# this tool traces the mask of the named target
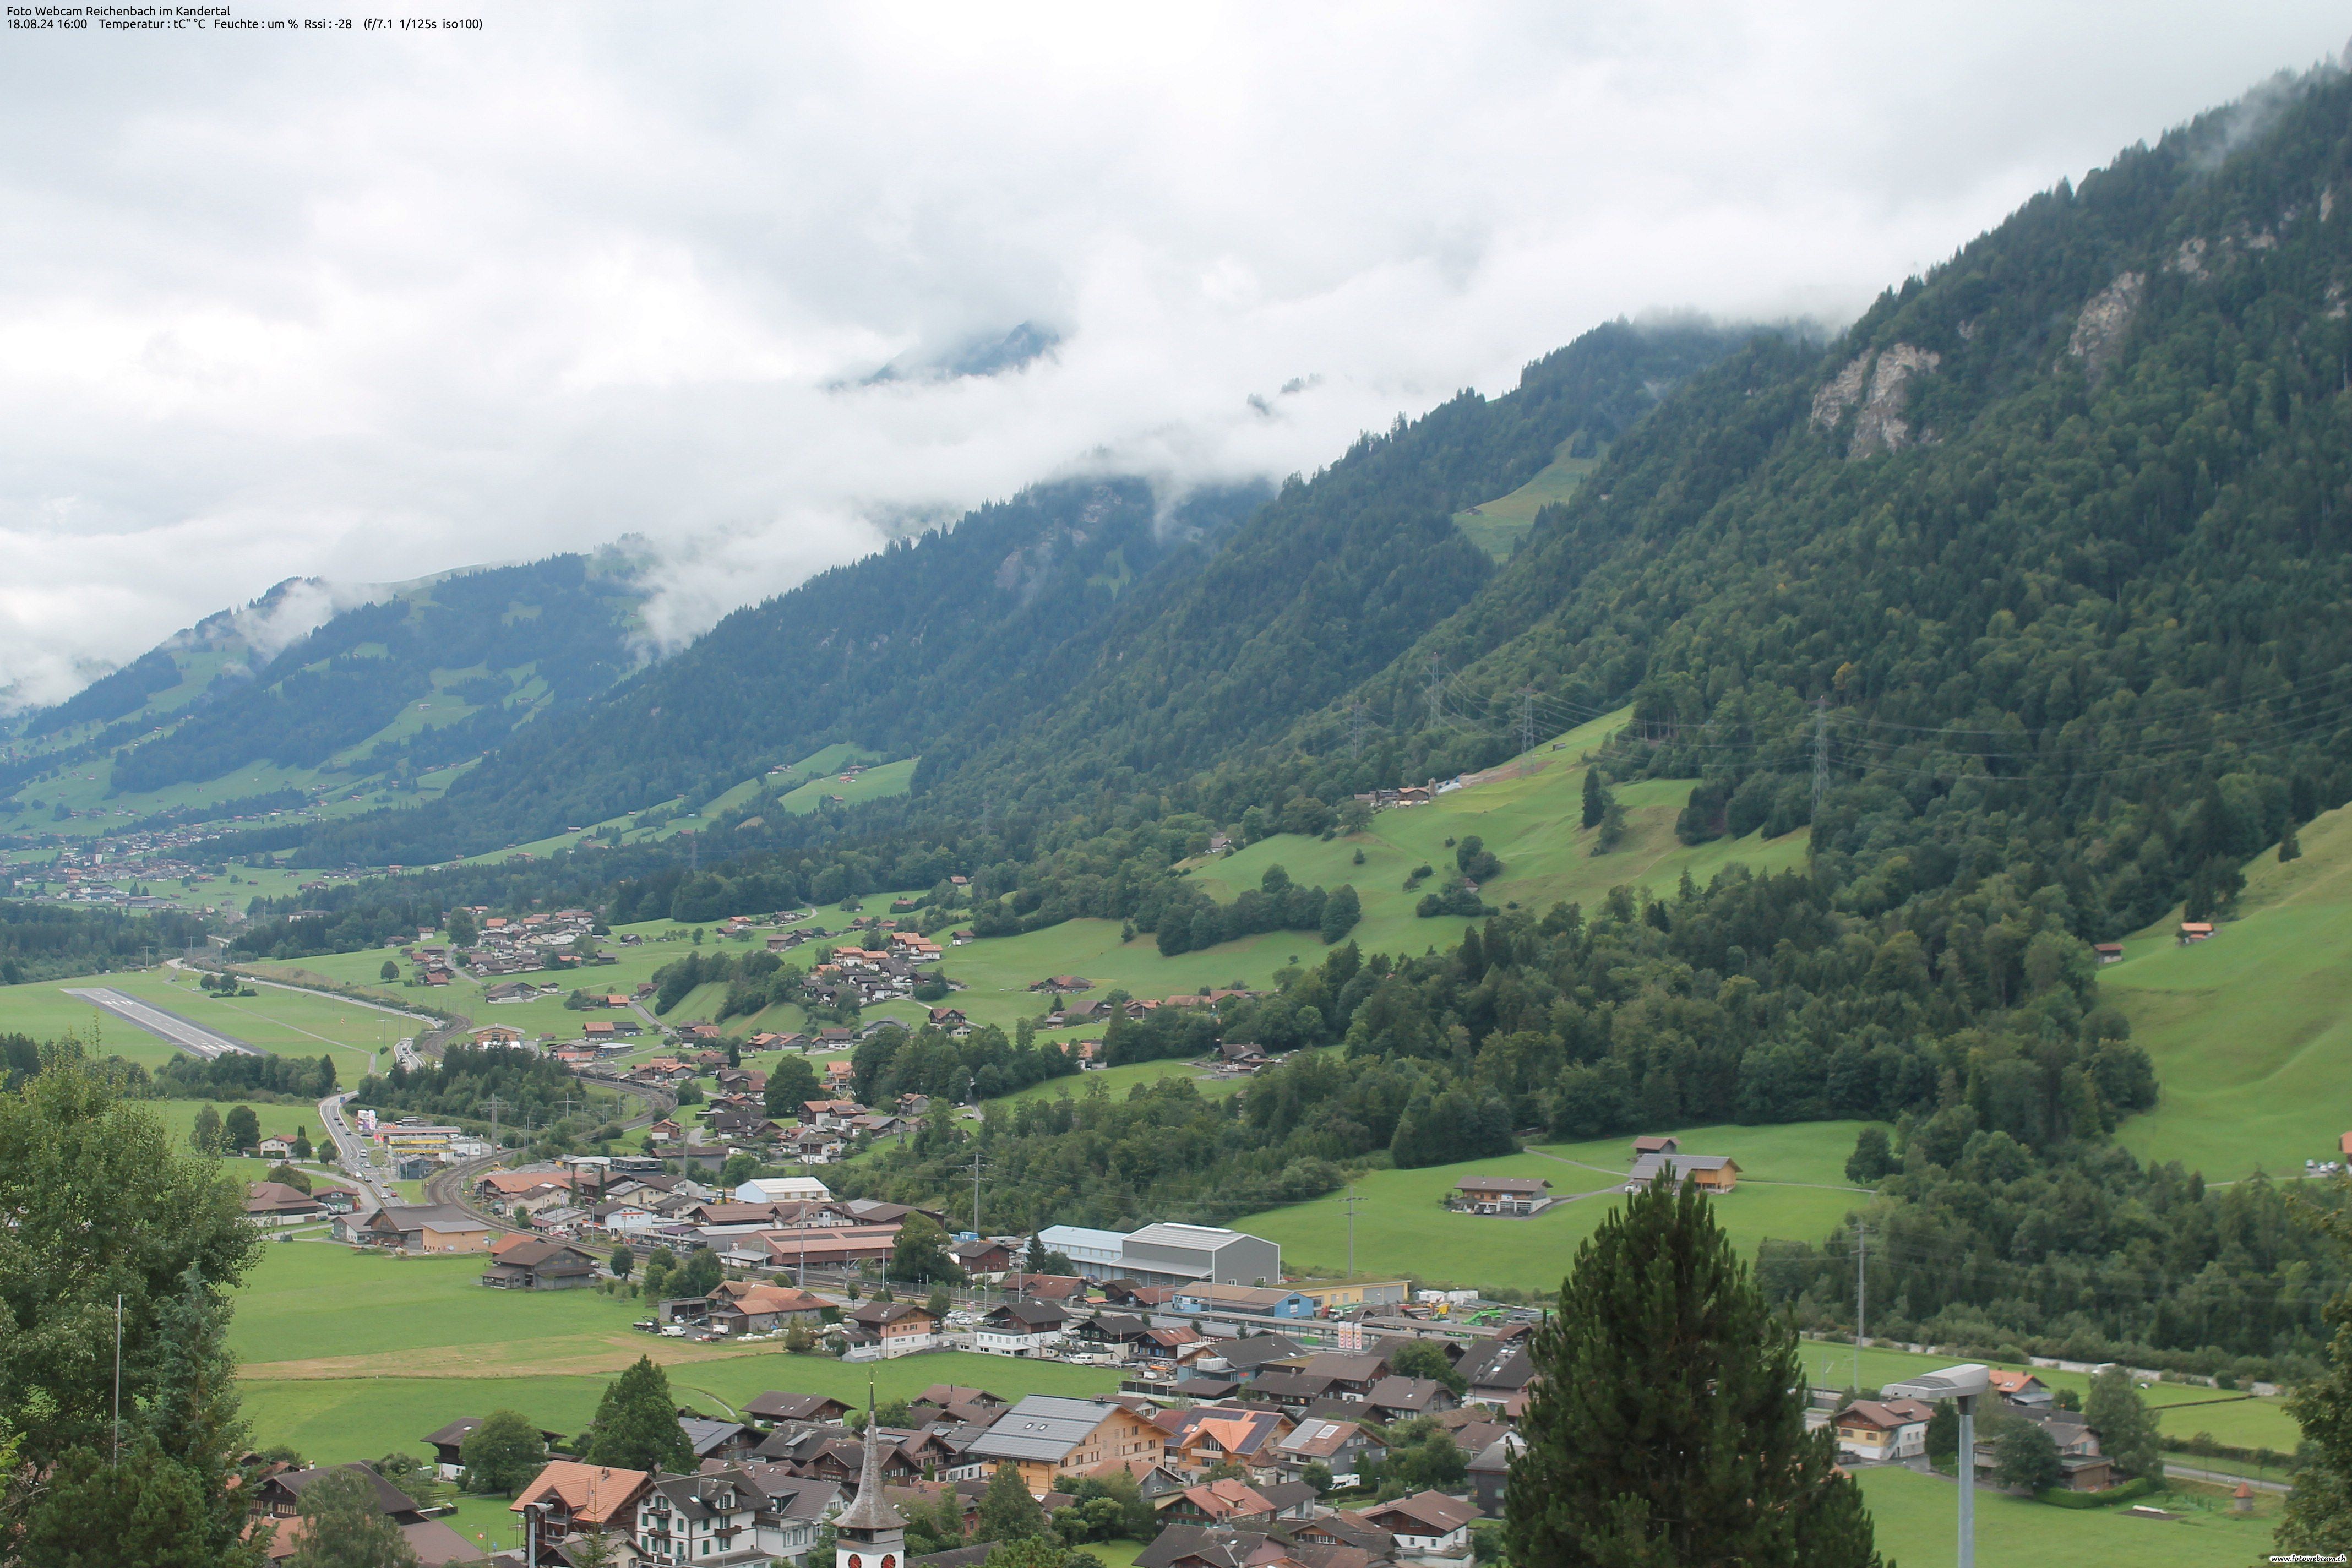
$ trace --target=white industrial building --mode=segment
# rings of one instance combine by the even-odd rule
[[[1147,1284],[1189,1284],[1203,1281],[1243,1286],[1270,1285],[1281,1279],[1279,1244],[1234,1230],[1174,1224],[1154,1224],[1129,1233],[1066,1226],[1046,1226],[1038,1236],[1045,1249],[1068,1257],[1081,1276],[1097,1279],[1126,1279]]]

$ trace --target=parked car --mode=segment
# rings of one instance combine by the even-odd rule
[[[652,1332],[657,1332],[660,1326],[656,1321],[638,1321],[631,1326],[639,1331]]]
[[[665,1337],[683,1338],[688,1336],[688,1331],[684,1325],[671,1324],[661,1328],[658,1332]]]

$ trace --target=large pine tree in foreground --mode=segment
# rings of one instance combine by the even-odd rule
[[[1533,1352],[1540,1377],[1521,1429],[1528,1446],[1513,1461],[1505,1507],[1510,1559],[1518,1563],[1605,1568],[1878,1568],[1871,1522],[1854,1481],[1836,1471],[1830,1432],[1805,1433],[1802,1373],[1792,1324],[1771,1314],[1700,1193],[1661,1184],[1639,1193],[1580,1247],[1554,1319],[1537,1331]]]

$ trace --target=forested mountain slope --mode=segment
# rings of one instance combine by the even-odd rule
[[[1049,692],[1064,649],[1093,647],[1122,604],[1192,574],[1235,524],[1266,498],[1262,485],[1205,489],[1164,511],[1144,480],[1117,478],[1046,483],[970,514],[956,526],[905,541],[726,618],[703,637],[585,711],[532,728],[457,785],[445,803],[335,826],[303,848],[306,860],[372,863],[431,861],[542,834],[685,795],[697,802],[772,768],[844,742],[889,756],[910,756],[961,718],[1028,701],[1042,685]]]
[[[1351,756],[1334,703],[1295,730],[1290,761],[1211,783],[1202,800],[1320,796],[1482,764],[1512,752],[1522,687],[1547,721],[1633,700],[1614,773],[1697,780],[1685,830],[1698,838],[1809,814],[1816,757],[1825,762],[1826,803],[1812,842],[1845,908],[1872,915],[2005,868],[2063,900],[2079,934],[2102,938],[2140,926],[2187,893],[2200,910],[2226,905],[2240,861],[2299,817],[2352,797],[2352,731],[2341,720],[2347,682],[2352,335],[2352,79],[2331,68],[2212,115],[2032,202],[1931,274],[1888,293],[1825,354],[1764,339],[1695,381],[1625,440],[1473,601],[1350,696],[1388,726]],[[1451,673],[1439,707],[1426,690],[1433,660]]]
[[[219,796],[255,790],[299,795],[376,778],[400,783],[478,757],[537,716],[583,704],[639,663],[635,624],[639,597],[625,560],[564,555],[529,564],[453,573],[382,590],[280,647],[265,635],[289,595],[318,585],[286,583],[242,613],[223,612],[183,632],[60,705],[17,716],[6,739],[0,787],[16,791],[20,808],[37,794],[45,807],[171,805],[197,821]],[[158,802],[166,790],[190,798]]]
[[[1171,510],[1142,479],[1079,479],[1043,485],[730,616],[700,640],[581,714],[533,727],[454,789],[446,805],[331,827],[300,851],[306,862],[415,863],[527,838],[680,795],[698,800],[829,744],[847,742],[896,757],[919,754],[917,813],[939,820],[1090,797],[1145,780],[1171,781],[1268,738],[1380,666],[1471,597],[1495,567],[1451,522],[1454,511],[1518,487],[1567,447],[1595,451],[1635,425],[1679,380],[1722,356],[1737,337],[1692,322],[1643,329],[1614,322],[1528,368],[1517,391],[1491,401],[1467,393],[1382,437],[1367,437],[1331,468],[1273,497],[1253,486],[1198,490]]]
[[[1454,512],[1516,489],[1563,451],[1595,452],[1632,430],[1675,384],[1725,355],[1744,334],[1697,322],[1638,328],[1621,321],[1605,325],[1527,367],[1516,391],[1490,401],[1468,392],[1381,437],[1368,436],[1313,480],[1294,480],[1202,573],[1165,602],[1139,606],[1057,700],[975,715],[927,750],[916,787],[934,809],[973,809],[982,798],[1034,809],[1173,780],[1275,739],[1298,716],[1350,689],[1465,601],[1493,574],[1487,556],[1453,524]]]

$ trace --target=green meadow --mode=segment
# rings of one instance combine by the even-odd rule
[[[1226,902],[1279,864],[1295,883],[1357,888],[1363,919],[1349,937],[1365,950],[1415,954],[1460,941],[1461,920],[1417,918],[1414,905],[1451,868],[1454,850],[1445,841],[1477,834],[1504,862],[1504,873],[1483,887],[1481,895],[1493,905],[1542,910],[1561,900],[1593,903],[1618,884],[1665,891],[1686,872],[1702,882],[1733,862],[1771,870],[1804,863],[1806,833],[1686,847],[1672,832],[1689,786],[1661,780],[1618,787],[1628,827],[1622,844],[1608,856],[1592,855],[1594,833],[1580,826],[1585,757],[1627,716],[1622,710],[1544,742],[1483,782],[1443,795],[1429,805],[1378,813],[1365,832],[1327,839],[1279,834],[1222,858],[1199,863],[1188,873],[1210,895]],[[1150,934],[1122,942],[1118,922],[1081,919],[1021,936],[977,942],[949,949],[943,967],[969,987],[954,999],[975,1021],[1010,1025],[1042,1013],[1045,1003],[1027,987],[1054,974],[1080,974],[1097,983],[1096,996],[1115,986],[1139,996],[1162,996],[1235,984],[1265,988],[1286,965],[1318,963],[1326,950],[1313,931],[1274,931],[1165,959]],[[1433,868],[1430,878],[1407,891],[1407,877],[1423,864]]]
[[[1410,1276],[1428,1284],[1554,1291],[1570,1269],[1579,1246],[1622,1201],[1618,1187],[1632,1162],[1629,1139],[1536,1146],[1512,1156],[1414,1169],[1371,1172],[1355,1183],[1354,1254],[1358,1274]],[[1742,1168],[1738,1187],[1715,1201],[1718,1215],[1739,1249],[1749,1254],[1768,1237],[1819,1241],[1867,1195],[1847,1184],[1842,1170],[1863,1122],[1841,1121],[1753,1127],[1708,1127],[1676,1131],[1686,1152],[1730,1154]],[[1343,1194],[1235,1219],[1234,1226],[1282,1244],[1285,1271],[1343,1275],[1348,1266],[1349,1224]],[[1564,1203],[1528,1219],[1481,1216],[1446,1210],[1441,1204],[1462,1178],[1474,1174],[1546,1179]]]
[[[2183,1518],[2166,1520],[2134,1516],[2125,1508],[2068,1510],[1979,1486],[1976,1495],[1976,1560],[2000,1568],[2083,1568],[2086,1565],[2131,1564],[2135,1568],[2234,1568],[2259,1561],[2268,1552],[2274,1519],[2237,1520],[2211,1506],[2200,1508],[2176,1497],[2153,1500],[2170,1510],[2191,1509]],[[1957,1563],[1957,1488],[1952,1480],[1900,1468],[1870,1466],[1857,1474],[1873,1516],[1877,1547],[1888,1561],[1907,1568],[1937,1568]]]
[[[1455,527],[1497,562],[1507,560],[1532,528],[1540,507],[1567,500],[1601,461],[1598,456],[1579,458],[1566,456],[1565,444],[1554,460],[1517,490],[1454,514]]]
[[[793,1357],[770,1345],[742,1348],[665,1340],[631,1328],[645,1304],[589,1290],[513,1294],[480,1286],[481,1257],[392,1258],[314,1241],[271,1247],[238,1295],[230,1343],[242,1359],[242,1393],[257,1443],[289,1443],[313,1459],[338,1460],[417,1450],[416,1438],[456,1417],[501,1407],[517,1408],[549,1428],[573,1432],[585,1425],[607,1381],[642,1354],[662,1363],[680,1399],[718,1415],[771,1388],[862,1397],[867,1368],[820,1357]],[[1029,1393],[1098,1394],[1115,1387],[1118,1373],[1100,1369],[950,1352],[882,1363],[872,1368],[881,1398],[904,1397],[936,1381],[989,1387],[1010,1396]]]
[[[2291,1453],[2300,1441],[2299,1430],[2285,1411],[2284,1401],[2187,1384],[2155,1382],[2142,1387],[2142,1398],[2156,1411],[2159,1426],[2167,1435],[2186,1438],[2202,1432],[2227,1445]],[[1800,1347],[1811,1384],[1817,1387],[1856,1388],[1873,1395],[1886,1384],[1902,1381],[1952,1363],[1952,1356],[1922,1355],[1875,1346],[1862,1351],[1857,1384],[1855,1351],[1850,1342],[1807,1340]],[[2089,1375],[2013,1363],[1988,1363],[2029,1372],[2054,1389],[2070,1389],[2087,1401]],[[2182,1463],[2200,1462],[2184,1457]]]
[[[2135,1040],[2149,1052],[2162,1090],[2160,1105],[2124,1124],[2118,1139],[2145,1158],[2180,1161],[2219,1181],[2263,1172],[2300,1176],[2305,1159],[2337,1159],[2340,1137],[2352,1127],[2352,809],[2325,814],[2302,830],[2303,858],[2282,866],[2271,851],[2249,863],[2237,918],[2220,923],[2215,937],[2193,947],[2179,947],[2174,935],[2178,913],[2126,941],[2126,960],[2101,972],[2102,990],[2132,1021]]]

